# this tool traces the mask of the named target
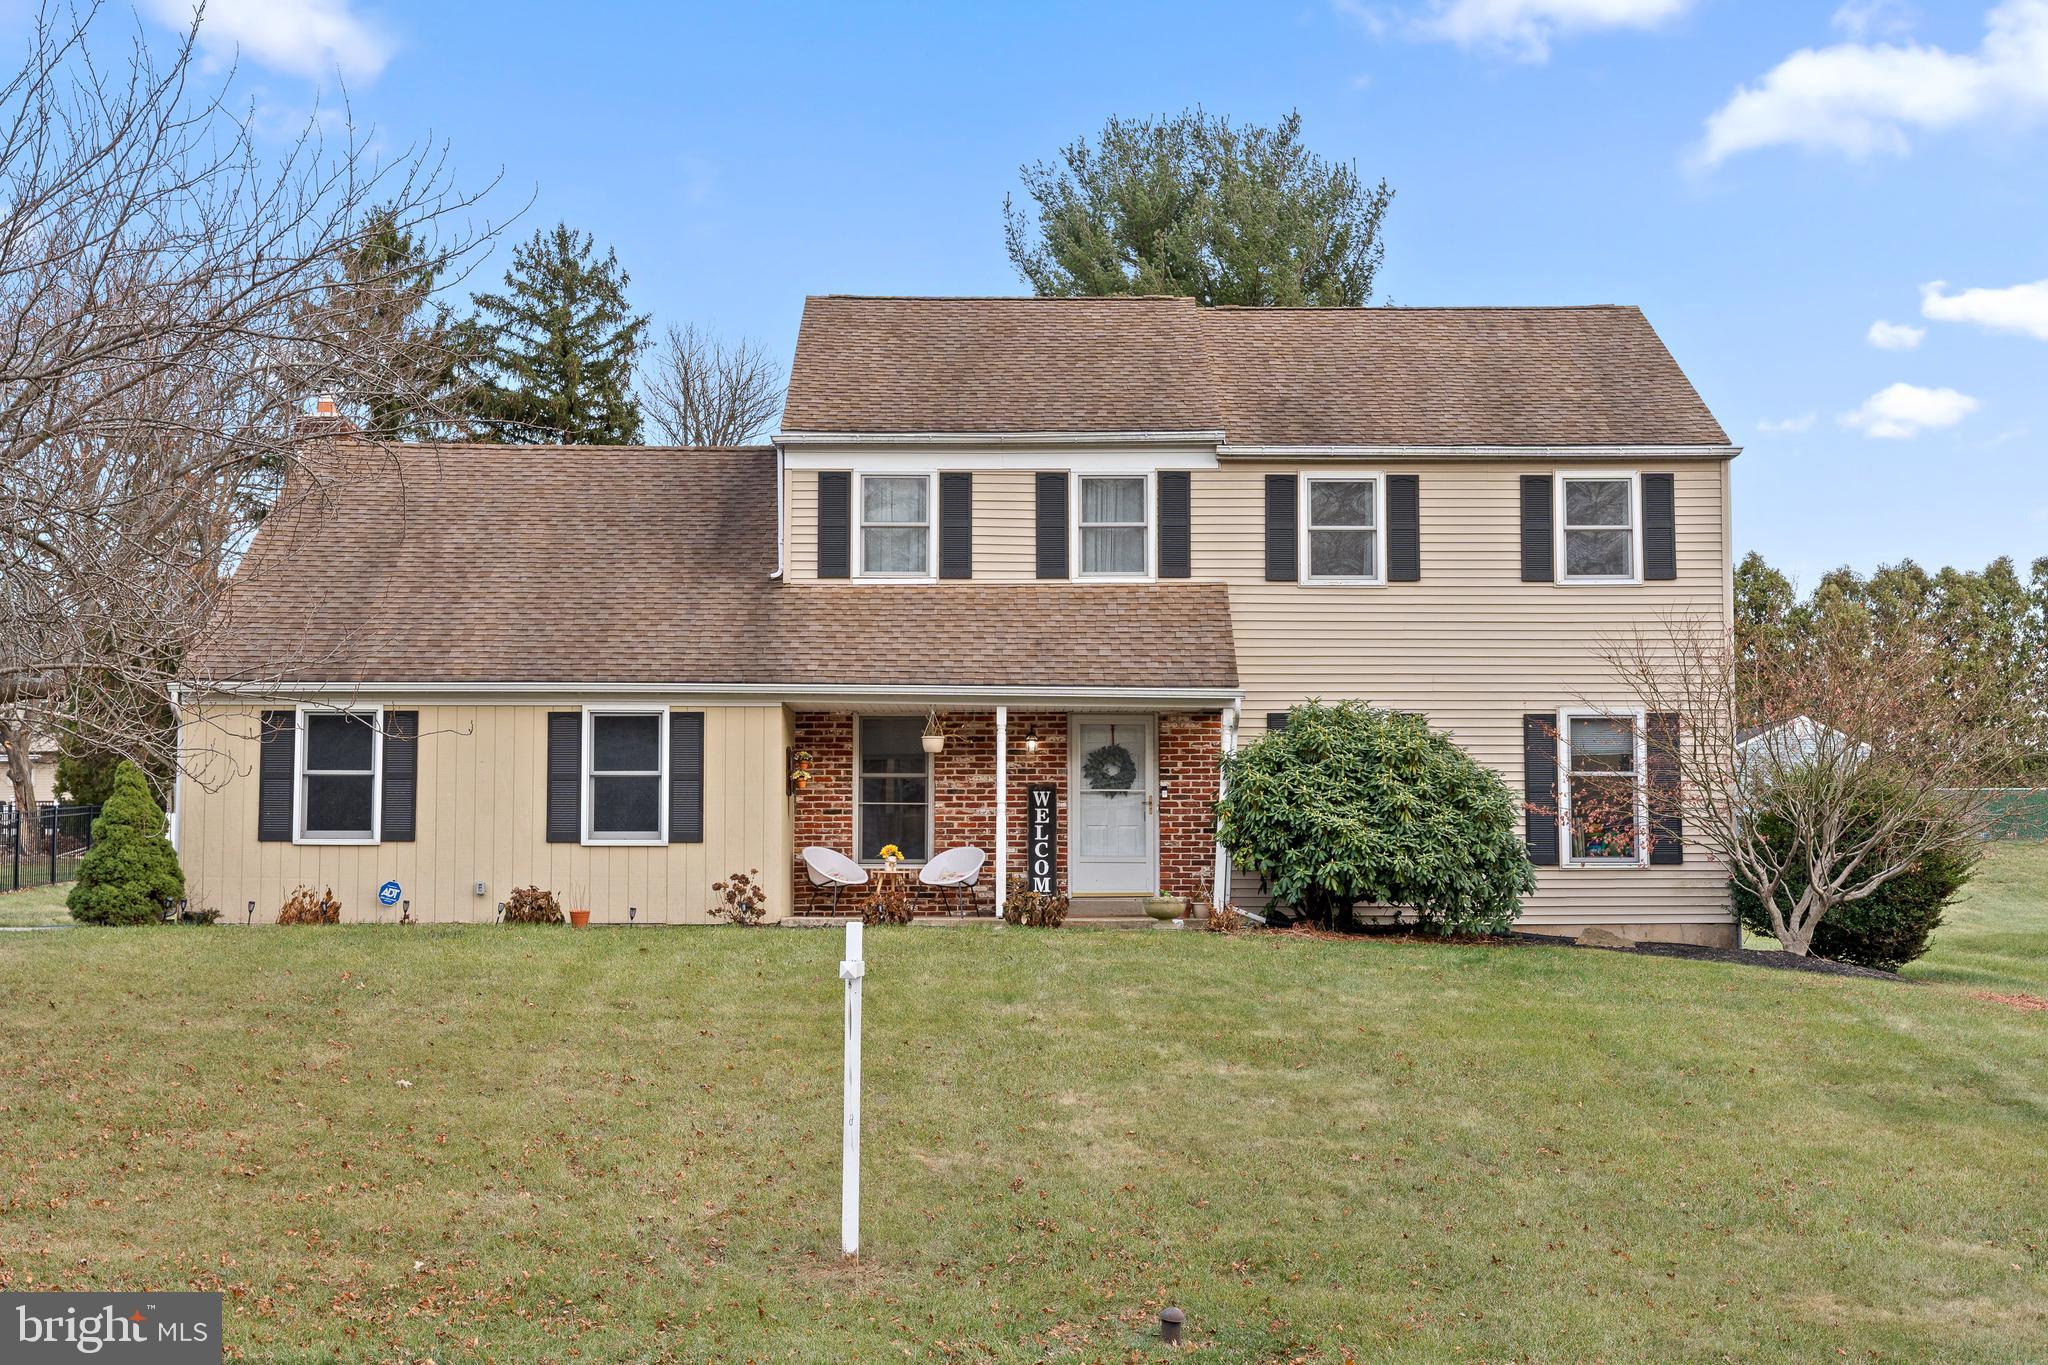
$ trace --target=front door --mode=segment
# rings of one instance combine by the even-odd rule
[[[1148,716],[1078,717],[1070,719],[1070,789],[1072,793],[1069,880],[1071,893],[1148,894],[1156,890],[1154,795],[1155,772],[1153,720]]]

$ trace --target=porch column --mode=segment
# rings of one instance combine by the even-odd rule
[[[1007,706],[998,704],[995,709],[995,801],[996,805],[993,902],[997,919],[1001,921],[1004,905],[1007,865]]]

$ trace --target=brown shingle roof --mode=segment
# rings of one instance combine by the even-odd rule
[[[1236,445],[1727,445],[1725,434],[1640,311],[1634,307],[1202,309],[1185,299],[913,299],[830,296],[806,301],[783,424],[791,432],[1222,431]]]
[[[192,672],[205,681],[640,682],[717,684],[1142,688],[1235,687],[1227,594],[1220,585],[798,585],[775,582],[775,484],[773,451],[439,445],[357,449],[323,492],[296,498],[262,530],[239,572],[211,640],[194,655]]]

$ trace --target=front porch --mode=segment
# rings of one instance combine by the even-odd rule
[[[807,772],[809,780],[793,780],[793,909],[801,917],[833,914],[833,889],[811,884],[801,851],[815,845],[845,854],[873,872],[887,843],[901,848],[913,911],[926,916],[958,912],[961,894],[919,885],[915,874],[927,859],[947,849],[970,845],[989,855],[970,902],[976,915],[998,914],[1007,878],[1037,876],[1036,888],[1070,896],[1073,918],[1135,914],[1138,899],[1159,890],[1208,901],[1224,883],[1212,827],[1221,756],[1228,741],[1229,713],[1220,709],[1054,709],[1038,705],[916,708],[898,705],[791,708],[792,772]],[[1050,844],[1042,816],[1035,859],[1030,801],[1035,788],[1051,803]],[[871,887],[847,887],[838,898],[838,914],[858,913]],[[921,741],[934,713],[944,740],[936,753],[927,753]]]

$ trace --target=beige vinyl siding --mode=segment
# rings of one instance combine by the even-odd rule
[[[1264,475],[1300,471],[1295,464],[1241,464],[1195,475],[1192,485],[1193,574],[1230,585],[1246,739],[1262,734],[1267,714],[1308,699],[1360,698],[1385,708],[1418,711],[1522,792],[1522,715],[1574,705],[1628,704],[1599,656],[1600,641],[1684,612],[1730,620],[1725,462],[1616,464],[1614,468],[1674,472],[1678,577],[1672,582],[1575,586],[1520,582],[1519,475],[1547,471],[1526,462],[1401,463],[1384,471],[1420,475],[1421,581],[1374,587],[1313,587],[1264,581]],[[1539,868],[1537,893],[1525,902],[1525,925],[1727,923],[1726,875],[1690,845],[1682,868]],[[1260,901],[1255,881],[1240,880],[1235,890],[1250,905]],[[1559,468],[1596,467],[1576,458]]]
[[[977,470],[973,472],[973,578],[979,581],[1028,581],[1035,578],[1035,473],[1016,470]],[[818,473],[814,470],[788,470],[785,479],[788,573],[791,582],[817,579]]]
[[[395,879],[421,922],[488,921],[511,888],[530,884],[553,890],[566,908],[589,908],[595,923],[625,923],[633,906],[641,923],[705,923],[714,881],[733,871],[760,870],[776,918],[791,905],[791,822],[783,765],[790,732],[781,706],[694,706],[705,714],[704,842],[615,849],[545,841],[546,714],[572,707],[516,705],[436,706],[390,702],[388,708],[420,711],[417,840],[371,846],[316,846],[257,842],[257,729],[262,706],[203,707],[204,721],[187,716],[188,745],[211,750],[198,777],[181,781],[180,852],[191,898],[239,924],[253,899],[258,923],[273,922],[282,900],[298,885],[335,890],[346,920],[396,919],[400,911],[379,906],[377,889]]]

